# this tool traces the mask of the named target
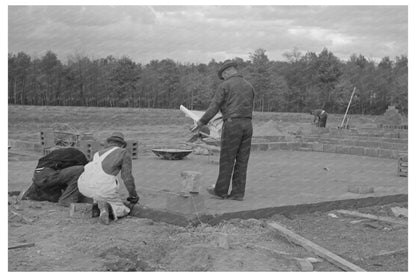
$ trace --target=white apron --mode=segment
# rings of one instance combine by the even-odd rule
[[[104,201],[110,204],[116,219],[118,217],[122,217],[126,215],[130,212],[130,209],[124,205],[119,195],[119,185],[121,182],[120,173],[116,176],[105,173],[102,167],[102,162],[111,152],[120,147],[114,147],[100,156],[98,152],[94,154],[93,160],[84,166],[84,172],[80,176],[78,180],[78,186],[80,193],[87,197],[93,198],[94,202],[100,201]]]

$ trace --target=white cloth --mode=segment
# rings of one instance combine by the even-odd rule
[[[78,186],[80,193],[87,197],[93,198],[96,201],[104,201],[110,204],[115,216],[115,218],[124,216],[131,212],[129,208],[125,206],[121,200],[119,193],[119,185],[121,182],[120,173],[116,176],[105,173],[102,167],[102,161],[111,153],[119,147],[114,147],[100,156],[98,152],[94,154],[93,160],[84,166],[84,172],[80,176],[78,180]]]

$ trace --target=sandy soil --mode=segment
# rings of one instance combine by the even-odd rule
[[[9,271],[302,271],[299,260],[313,257],[319,261],[313,264],[314,271],[340,271],[340,269],[306,250],[287,241],[266,224],[270,222],[278,222],[369,271],[407,271],[407,227],[391,225],[373,221],[359,221],[355,218],[341,216],[334,218],[328,215],[336,212],[286,216],[277,215],[267,220],[250,219],[246,220],[235,219],[223,222],[216,226],[202,225],[186,228],[134,217],[127,217],[107,225],[100,224],[97,219],[86,214],[69,217],[69,209],[49,202],[19,201],[15,195],[9,198],[9,247],[25,243],[35,243],[33,247],[9,249]],[[406,206],[406,203],[396,203],[389,206],[366,208],[363,212],[386,210],[393,206]]]

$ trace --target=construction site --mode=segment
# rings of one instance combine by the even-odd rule
[[[244,201],[226,201],[214,198],[205,190],[217,180],[219,161],[219,143],[214,139],[200,139],[189,143],[193,121],[178,110],[117,108],[14,106],[9,107],[8,210],[8,271],[408,271],[408,121],[391,105],[383,116],[329,114],[327,128],[319,128],[312,124],[313,116],[305,113],[287,113],[255,112],[253,116],[254,131],[247,176],[247,187]],[[107,225],[99,224],[97,218],[91,218],[91,203],[76,203],[68,207],[45,201],[21,200],[19,196],[30,184],[38,159],[54,149],[62,147],[77,147],[89,158],[102,148],[102,142],[113,131],[123,132],[128,143],[127,148],[131,154],[134,179],[140,200],[129,215]],[[123,187],[122,195],[127,198],[127,193]]]

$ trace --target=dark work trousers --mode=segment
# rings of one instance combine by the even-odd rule
[[[34,173],[32,186],[26,191],[22,197],[22,199],[27,199],[41,201],[57,202],[64,206],[68,206],[72,203],[81,202],[85,197],[79,192],[77,184],[78,179],[84,170],[84,166],[73,166],[65,168],[61,170],[56,170],[49,168],[45,168]]]
[[[247,170],[250,153],[252,135],[253,131],[252,123],[251,119],[245,118],[232,118],[225,121],[223,125],[221,140],[221,145],[219,167],[219,173],[215,188],[215,193],[220,196],[227,196],[229,190],[231,178],[232,176],[232,190],[230,195],[243,197],[245,192]]]
[[[327,116],[328,116],[326,112],[324,114],[320,116],[318,123],[318,126],[321,127],[325,128],[326,126]]]

